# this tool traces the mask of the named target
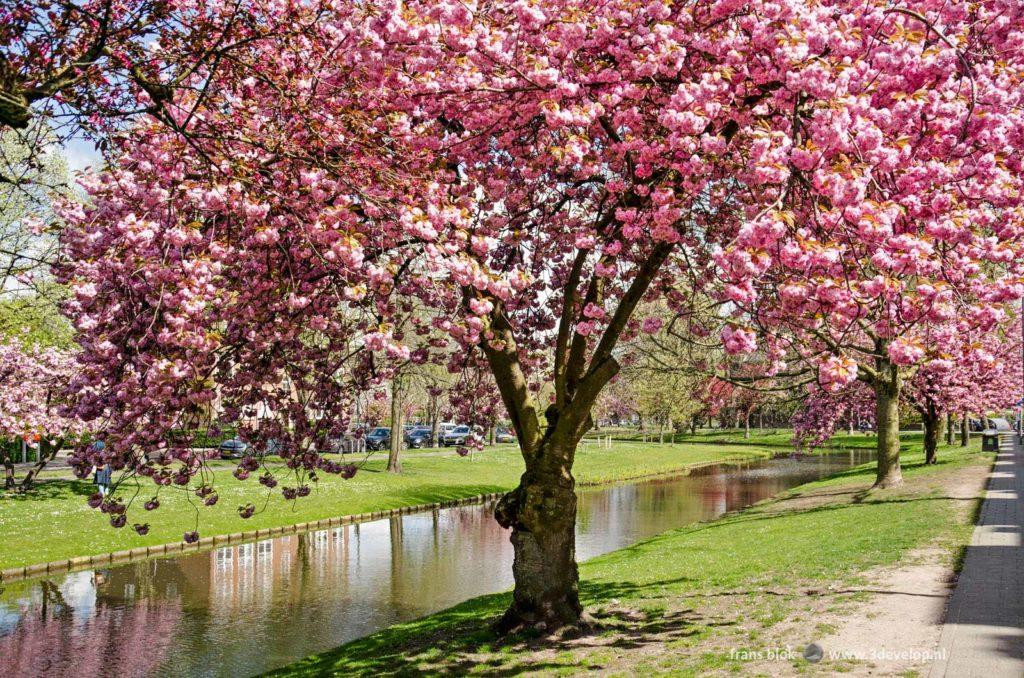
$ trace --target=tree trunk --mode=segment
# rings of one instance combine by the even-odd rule
[[[5,471],[5,479],[4,486],[5,490],[12,490],[15,486],[15,470],[13,460],[13,454],[5,447],[0,450],[0,455],[2,455],[2,461]]]
[[[744,422],[744,438],[749,440],[750,436],[750,414],[749,410],[745,413]]]
[[[875,381],[877,432],[877,469],[874,487],[879,488],[897,487],[903,484],[899,455],[900,450],[899,427],[899,404],[901,381],[898,367],[886,361],[879,361],[878,377]]]
[[[27,474],[21,483],[21,490],[26,491],[30,489],[36,477],[44,470],[48,463],[54,459],[63,445],[63,440],[58,440],[56,445],[51,446],[47,440],[41,438],[39,442],[38,455],[38,459],[35,465]]]
[[[489,428],[488,441],[488,445],[492,446],[496,444],[496,428],[497,428],[496,424],[492,424]]]
[[[964,412],[961,421],[961,447],[967,447],[970,443],[970,417],[968,412]]]
[[[924,442],[925,464],[933,464],[937,463],[937,449],[941,426],[940,419],[933,402],[928,402],[922,413],[922,419],[924,431]]]
[[[551,631],[567,626],[578,626],[585,621],[578,591],[579,576],[575,556],[575,524],[577,504],[571,467],[576,444],[571,440],[548,434],[535,455],[528,459],[518,487],[504,496],[495,508],[495,517],[501,526],[512,529],[511,539],[514,549],[513,571],[515,580],[512,605],[495,626],[502,635],[523,627],[533,627]]]
[[[401,458],[401,447],[404,439],[403,430],[401,401],[402,395],[402,389],[400,377],[396,375],[392,381],[391,420],[391,432],[387,472],[402,473]]]
[[[952,411],[946,415],[946,445],[953,445],[954,441],[954,435],[955,424],[953,415]]]
[[[697,431],[698,425],[698,421],[696,417],[692,417],[690,425],[691,436],[695,436]]]
[[[441,426],[440,417],[434,417],[434,423],[430,427],[430,448],[437,448],[437,437],[441,431]]]

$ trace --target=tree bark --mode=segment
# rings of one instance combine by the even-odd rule
[[[496,520],[504,527],[512,530],[511,539],[514,549],[513,571],[516,583],[511,606],[496,625],[496,630],[502,635],[527,626],[550,631],[567,626],[579,626],[584,617],[578,589],[579,576],[575,558],[575,524],[577,504],[571,467],[576,443],[565,436],[548,434],[535,454],[527,460],[526,469],[517,488],[503,497],[495,509]]]
[[[12,454],[7,448],[2,448],[0,451],[0,455],[2,455],[2,461],[5,471],[5,477],[4,486],[5,490],[12,490],[15,486],[15,471]]]
[[[954,441],[954,435],[955,424],[953,415],[952,411],[946,415],[946,445],[953,445]]]
[[[430,447],[434,448],[438,447],[438,441],[440,422],[440,413],[439,408],[432,410],[434,414],[433,414],[431,422]]]
[[[922,412],[922,419],[924,431],[924,442],[925,464],[933,464],[937,463],[937,449],[941,426],[940,417],[937,412],[935,404],[929,401]]]
[[[888,488],[901,486],[903,482],[899,456],[900,449],[899,428],[899,402],[901,386],[901,379],[898,367],[885,360],[880,360],[874,385],[876,397],[877,457],[876,488]]]
[[[403,429],[401,399],[402,395],[402,386],[400,376],[396,375],[392,381],[391,418],[391,431],[387,471],[393,473],[402,473],[401,456],[401,448],[404,438]]]
[[[961,447],[967,447],[970,443],[970,417],[968,412],[964,412],[961,419],[961,442],[960,440]]]
[[[749,440],[750,436],[750,414],[749,410],[745,413],[744,422],[744,438]]]

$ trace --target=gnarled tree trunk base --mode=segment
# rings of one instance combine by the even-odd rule
[[[493,628],[502,635],[527,629],[535,630],[545,634],[582,632],[592,627],[592,620],[584,613],[578,590],[579,575],[575,557],[575,525],[577,500],[572,477],[561,465],[556,473],[547,468],[527,470],[517,488],[504,496],[495,508],[495,516],[500,525],[513,530],[510,539],[514,549],[513,573],[515,578],[512,605]]]

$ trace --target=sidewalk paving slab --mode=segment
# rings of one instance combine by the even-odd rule
[[[1024,674],[1024,547],[1021,542],[1024,525],[1024,450],[1016,437],[1002,437],[1001,447],[990,475],[983,506],[955,588],[950,598],[935,663],[931,667],[930,678],[1021,678]]]

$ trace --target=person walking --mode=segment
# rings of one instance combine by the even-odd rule
[[[103,466],[97,467],[94,477],[94,481],[97,487],[99,494],[104,497],[109,493],[112,476],[112,470],[108,464],[104,464]]]
[[[112,475],[112,470],[108,464],[104,464],[97,466],[94,476],[94,481],[100,495],[105,497],[109,492]],[[105,448],[105,443],[106,433],[101,431],[91,446],[92,453],[101,453]]]

